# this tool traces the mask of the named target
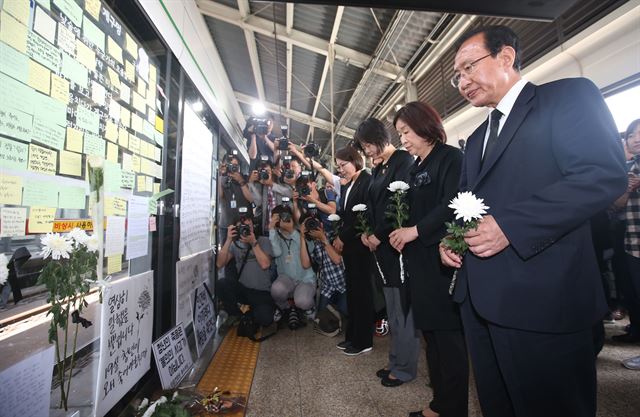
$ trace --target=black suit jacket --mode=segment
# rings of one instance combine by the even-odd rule
[[[500,133],[497,146],[481,166],[481,156],[486,126],[486,121],[468,139],[461,177],[461,189],[471,191],[485,202],[510,243],[506,249],[490,258],[480,258],[469,252],[464,258],[454,298],[461,303],[468,294],[479,316],[502,326],[542,332],[570,332],[586,328],[602,318],[607,309],[592,243],[588,219],[612,203],[625,189],[624,159],[616,127],[609,111],[597,87],[585,78],[560,80],[539,86],[528,83],[518,97]]]
[[[350,247],[360,245],[364,250],[365,246],[360,242],[360,237],[355,227],[357,223],[357,215],[352,210],[353,206],[367,203],[367,194],[369,189],[371,177],[367,171],[362,170],[355,181],[349,193],[348,199],[345,203],[344,199],[346,196],[347,186],[341,186],[341,198],[339,207],[339,211],[343,224],[339,234],[339,237],[346,246]]]

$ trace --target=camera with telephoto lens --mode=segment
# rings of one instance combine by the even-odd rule
[[[311,189],[309,185],[310,173],[307,171],[302,171],[301,175],[297,178],[295,188],[300,197],[308,196],[311,193]]]
[[[291,167],[292,156],[288,155],[287,155],[283,157],[282,167],[283,177],[289,179],[295,178],[294,177],[295,173]]]
[[[286,207],[292,208],[292,204],[290,198],[288,197],[282,197],[282,202],[280,203],[284,206],[288,206]]]
[[[283,136],[278,139],[277,140],[277,149],[283,151],[284,151],[288,150],[289,146],[289,142],[287,138]]]
[[[304,222],[305,230],[305,234],[307,239],[311,239],[309,232],[315,230],[319,230],[321,226],[321,223],[317,216],[317,209],[315,204],[309,203],[307,210],[307,214],[309,215]]]
[[[235,229],[237,233],[234,240],[238,240],[242,237],[248,237],[251,233],[251,226],[243,223],[250,218],[247,207],[239,207],[238,210],[239,216],[239,220],[236,224],[236,228]]]
[[[268,134],[269,127],[269,123],[268,119],[260,118],[255,118],[255,117],[251,119],[252,125],[254,126],[254,130],[257,135],[264,135]]]
[[[240,166],[236,164],[230,163],[228,164],[227,165],[227,171],[231,173],[236,173],[240,172]]]
[[[258,179],[261,181],[265,181],[269,180],[270,176],[268,169],[262,168],[258,171]]]
[[[320,154],[320,149],[318,145],[313,142],[311,142],[303,147],[303,150],[305,157],[310,158],[315,158],[319,156]]]

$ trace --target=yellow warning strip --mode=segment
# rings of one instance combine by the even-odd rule
[[[216,387],[223,391],[231,391],[231,397],[242,396],[248,400],[261,343],[256,343],[245,337],[238,337],[234,326],[228,332],[204,375],[197,386],[198,391],[204,394],[211,393]],[[242,417],[246,414],[244,408],[235,414],[224,414],[229,417]]]

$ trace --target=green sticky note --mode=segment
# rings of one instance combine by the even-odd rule
[[[34,114],[34,97],[37,93],[32,89],[24,84],[4,74],[0,73],[0,106],[3,108],[11,108],[19,110],[28,114]]]
[[[99,133],[99,114],[81,105],[78,105],[76,111],[76,125],[80,128],[92,133],[97,134]]]
[[[164,141],[164,134],[156,131],[154,133],[154,139],[157,144],[161,147],[163,147]]]
[[[0,167],[21,170],[27,170],[28,154],[28,145],[8,139],[0,138]]]
[[[121,172],[121,182],[120,187],[123,188],[132,189],[134,188],[135,174],[133,171],[123,170]]]
[[[20,139],[27,142],[31,141],[33,117],[29,114],[11,108],[5,107],[0,99],[0,134]]]
[[[57,184],[50,182],[28,178],[24,179],[23,188],[24,186],[22,201],[22,206],[35,206],[54,207],[58,207],[58,194],[59,188]]]
[[[166,189],[158,193],[152,195],[151,198],[153,200],[157,200],[161,198],[174,192],[173,190],[169,188],[170,189]]]
[[[148,205],[149,210],[149,214],[154,215],[158,214],[157,213],[157,200],[151,199],[150,198]]]
[[[104,161],[104,183],[105,191],[110,192],[116,192],[120,190],[122,181],[122,171],[120,165],[116,163],[109,161]]]
[[[142,134],[148,138],[149,139],[154,139],[155,137],[155,132],[156,132],[153,125],[147,121],[144,121]]]
[[[62,53],[62,67],[61,72],[63,76],[78,85],[84,88],[88,88],[88,72],[87,68],[65,53]]]
[[[58,206],[59,208],[74,209],[86,209],[86,195],[84,187],[70,187],[66,186],[64,187],[60,187],[59,192],[59,201]]]
[[[39,119],[43,122],[53,124],[60,126],[66,126],[67,118],[67,107],[65,103],[45,95],[34,92],[33,95],[33,113],[35,117],[34,120]]]
[[[97,46],[100,50],[105,51],[105,35],[103,31],[94,24],[91,21],[85,14],[84,16],[82,25],[82,35],[86,38],[92,43]]]
[[[77,27],[81,27],[83,13],[81,7],[73,0],[53,0],[54,3]]]
[[[0,71],[21,82],[26,84],[28,79],[28,57],[2,42],[0,42]]]
[[[28,35],[27,44],[27,55],[33,59],[39,62],[43,65],[56,73],[60,71],[61,65],[61,56],[59,50],[46,40],[34,32],[30,31]]]
[[[100,156],[104,158],[105,156],[106,145],[105,140],[96,135],[87,132],[84,136],[84,142],[83,153],[90,155],[95,155]]]
[[[36,0],[37,3],[47,10],[50,10],[50,0]]]
[[[33,130],[32,134],[33,140],[49,146],[62,151],[64,147],[66,135],[66,128],[55,124],[51,124],[44,121],[37,117],[34,118],[33,125]]]

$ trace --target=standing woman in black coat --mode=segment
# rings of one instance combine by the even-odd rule
[[[374,319],[374,309],[371,279],[372,256],[367,247],[363,245],[356,229],[357,217],[352,208],[358,204],[366,204],[367,197],[370,181],[370,174],[363,169],[363,158],[356,148],[349,146],[336,151],[336,160],[338,172],[341,178],[348,182],[342,186],[338,208],[343,223],[340,231],[333,244],[336,250],[342,253],[345,267],[348,321],[345,336],[345,340],[336,346],[346,354],[351,356],[370,351],[373,343],[372,339]]]
[[[387,216],[392,194],[387,188],[393,181],[405,181],[414,160],[408,152],[396,149],[391,142],[390,134],[382,122],[374,118],[370,118],[359,124],[354,137],[367,156],[381,161],[372,171],[371,185],[369,189],[369,200],[367,204],[373,230],[371,235],[361,235],[362,242],[374,252],[382,275],[383,289],[391,337],[391,345],[387,365],[375,374],[381,378],[382,385],[389,387],[396,387],[415,378],[417,371],[417,364],[420,347],[420,341],[413,324],[407,283],[402,283],[400,271],[399,254],[389,243],[389,235],[393,230],[393,220]]]
[[[439,242],[446,233],[445,222],[453,220],[453,212],[448,206],[450,201],[457,194],[462,158],[460,150],[446,144],[446,135],[438,114],[429,104],[412,101],[399,110],[394,119],[394,125],[401,137],[402,143],[409,153],[417,157],[409,176],[409,193],[410,216],[407,227],[397,229],[390,234],[390,242],[396,250],[403,252],[408,270],[411,302],[415,327],[422,330],[426,343],[426,356],[431,385],[433,389],[433,399],[424,411],[410,412],[409,417],[429,416],[452,417],[465,417],[468,413],[468,359],[458,306],[453,301],[448,291],[453,272],[452,268],[444,267],[440,261],[438,249]]]

